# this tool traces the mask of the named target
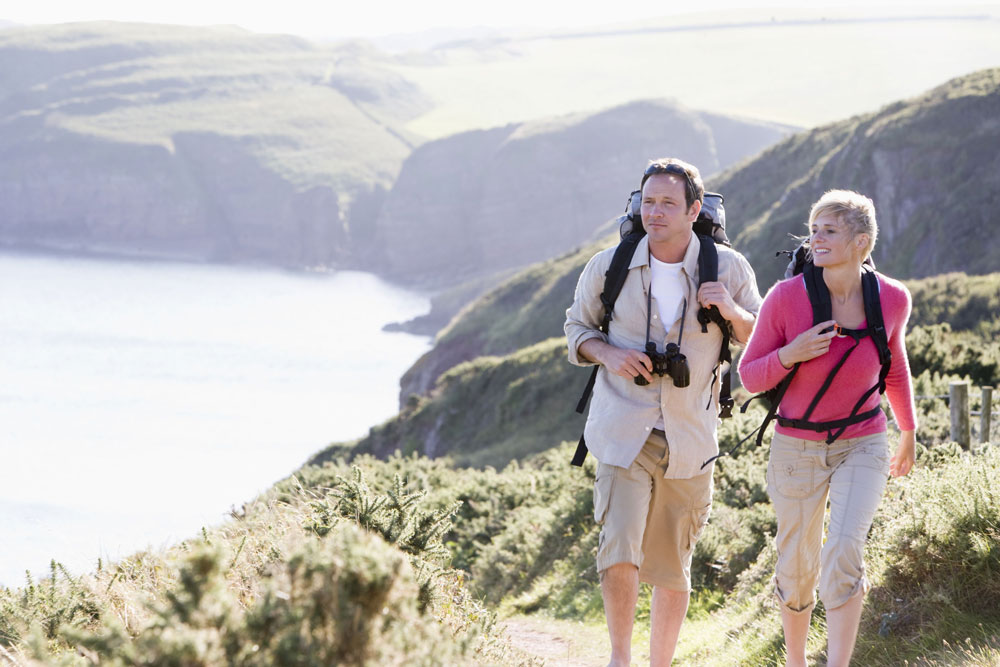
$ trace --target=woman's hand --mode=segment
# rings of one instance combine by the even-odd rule
[[[901,431],[901,436],[895,452],[890,462],[890,474],[894,477],[905,476],[913,468],[915,457],[915,430]]]
[[[832,338],[836,335],[836,320],[830,320],[816,325],[798,335],[790,343],[778,349],[778,359],[785,368],[791,368],[795,363],[807,361],[825,354],[829,349]],[[825,328],[830,330],[824,332]]]

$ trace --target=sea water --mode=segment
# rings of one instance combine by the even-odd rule
[[[355,439],[396,412],[399,376],[429,347],[429,338],[381,331],[385,323],[409,319],[429,310],[428,297],[360,272],[314,273],[213,265],[87,259],[2,253],[0,257],[0,585],[17,586],[25,582],[25,570],[44,575],[53,558],[77,573],[94,569],[99,556],[107,561],[146,547],[158,548],[197,535],[201,527],[221,523],[229,512],[288,474],[329,443]]]

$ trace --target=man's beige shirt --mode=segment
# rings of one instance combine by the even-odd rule
[[[653,382],[643,387],[602,367],[598,372],[584,433],[589,450],[600,462],[621,467],[631,466],[662,413],[670,455],[666,478],[686,479],[704,472],[702,464],[718,452],[717,435],[719,390],[722,369],[715,374],[723,334],[715,323],[709,323],[705,333],[697,320],[698,254],[700,245],[693,233],[683,260],[682,276],[687,286],[686,307],[678,310],[678,319],[671,325],[668,339],[654,296],[651,310],[647,306],[651,279],[648,237],[641,239],[629,266],[629,272],[614,308],[608,336],[599,331],[604,312],[600,297],[615,248],[609,248],[595,255],[582,271],[565,324],[570,363],[581,366],[595,365],[577,353],[581,343],[595,337],[621,348],[644,350],[648,311],[651,339],[662,353],[667,342],[678,342],[678,333],[683,331],[679,350],[687,357],[690,373],[690,386],[677,389],[670,377],[653,375]],[[751,266],[740,253],[719,245],[719,278],[739,306],[756,315],[762,302]]]

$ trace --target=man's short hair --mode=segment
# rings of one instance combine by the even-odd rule
[[[857,192],[846,190],[829,190],[818,201],[814,203],[810,211],[808,225],[811,233],[812,223],[818,218],[825,215],[831,215],[846,225],[853,235],[864,233],[869,236],[868,243],[864,252],[862,259],[868,258],[874,248],[878,232],[874,205],[871,199]]]
[[[640,191],[650,176],[657,174],[671,174],[683,177],[685,181],[685,192],[686,208],[690,208],[696,200],[703,203],[704,197],[704,185],[698,169],[694,166],[682,160],[675,158],[661,158],[650,161],[645,170],[640,185]]]

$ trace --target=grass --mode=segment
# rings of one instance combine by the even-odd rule
[[[416,664],[526,664],[537,658],[587,660],[606,651],[599,586],[593,564],[598,530],[591,518],[592,459],[582,470],[566,465],[574,444],[568,442],[502,468],[457,468],[451,460],[397,455],[380,460],[367,455],[306,467],[234,513],[232,520],[170,550],[140,553],[81,577],[70,577],[55,563],[47,578],[33,579],[17,590],[0,589],[0,645],[15,664],[27,664],[33,655],[46,664],[122,664],[135,658],[162,664],[182,656],[186,664],[298,664],[288,656],[307,655],[312,659],[393,665],[403,655]],[[1000,471],[1000,451],[989,446],[971,454],[945,443],[920,449],[918,467],[909,477],[892,481],[870,537],[866,558],[873,587],[867,600],[855,659],[865,665],[990,665],[999,650],[1000,497],[991,484]],[[696,591],[678,650],[677,665],[780,665],[783,652],[779,616],[767,584],[774,566],[773,517],[762,486],[767,451],[748,449],[716,466],[714,514],[695,551],[693,569]],[[636,657],[641,659],[648,644],[649,589],[642,587],[634,639]],[[509,644],[496,615],[520,629],[518,643],[533,631],[544,635],[532,658]],[[812,662],[823,660],[825,630],[821,604],[814,617],[809,647]],[[384,596],[389,621],[377,625],[356,616],[372,597]],[[760,414],[743,415],[722,433],[725,446],[748,431]],[[257,644],[260,657],[240,652]]]
[[[49,577],[16,590],[0,589],[0,646],[14,664],[90,665],[94,664],[220,665],[399,664],[468,664],[499,661],[521,664],[495,626],[495,616],[471,597],[462,574],[446,567],[447,553],[439,538],[450,525],[451,509],[423,505],[424,493],[409,488],[398,479],[387,487],[370,488],[359,468],[352,475],[336,477],[333,488],[308,489],[294,479],[244,506],[227,524],[203,531],[201,537],[161,552],[143,552],[76,579],[54,564]]]

